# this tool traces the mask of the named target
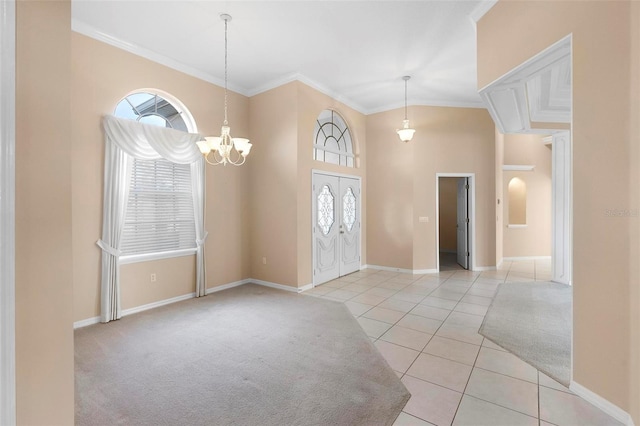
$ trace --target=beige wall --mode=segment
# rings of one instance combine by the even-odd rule
[[[130,92],[142,88],[160,89],[178,98],[194,116],[199,133],[207,135],[219,134],[223,116],[223,89],[127,52],[76,33],[71,33],[71,63],[72,171],[74,319],[79,320],[99,316],[100,280],[100,251],[95,242],[101,236],[102,215],[104,144],[100,117],[112,113],[119,100]],[[248,197],[245,190],[248,184],[248,172],[246,168],[208,166],[206,174],[207,202],[205,219],[209,235],[206,245],[207,287],[212,287],[249,277],[247,228],[248,220]],[[121,281],[122,306],[126,309],[194,292],[195,256],[123,265]],[[234,136],[245,136],[249,134],[248,119],[248,101],[246,97],[231,93],[229,101],[229,120]],[[150,283],[150,273],[156,273],[157,282]]]
[[[297,287],[312,283],[311,200],[311,177],[313,169],[364,177],[365,139],[366,131],[365,116],[300,82],[293,82],[250,98],[251,133],[265,148],[261,150],[256,146],[250,167],[251,179],[251,234],[250,238],[251,276],[256,279]],[[323,109],[333,109],[340,113],[350,127],[359,166],[355,168],[333,165],[313,160],[313,131],[317,117]],[[366,215],[362,216],[362,228],[366,226]],[[366,258],[366,252],[363,248],[362,255],[363,265]],[[366,185],[363,179],[362,191],[365,195]],[[367,238],[363,232],[363,246]],[[267,264],[263,264],[263,257],[267,257]]]
[[[250,177],[249,191],[251,216],[250,221],[250,270],[252,278],[297,287],[297,100],[297,88],[294,82],[255,96],[250,99],[250,132],[254,137],[249,167]],[[266,257],[267,263],[263,265],[263,257]]]
[[[72,207],[70,100],[70,1],[21,1],[17,2],[16,54],[16,229],[16,367],[17,423],[23,425],[73,425],[74,415],[72,241],[71,237]]]
[[[495,266],[495,183],[494,150],[495,138],[494,125],[487,111],[482,109],[433,107],[422,106],[409,108],[409,118],[417,133],[409,144],[400,142],[395,131],[403,119],[403,110],[399,109],[371,115],[367,117],[367,174],[368,196],[367,201],[368,223],[367,230],[368,264],[415,270],[436,269],[436,173],[475,173],[476,202],[475,225],[476,253],[476,266]],[[422,215],[430,218],[428,223],[417,222]]]
[[[630,140],[631,154],[629,158],[631,169],[629,184],[632,191],[630,198],[630,208],[638,212],[640,208],[640,163],[640,96],[636,96],[640,91],[640,38],[640,2],[632,2],[630,15],[632,36],[631,41],[631,87],[629,93],[631,108],[630,131]],[[631,266],[630,281],[630,296],[629,300],[631,315],[631,343],[630,358],[631,362],[630,389],[630,397],[631,403],[630,412],[636,424],[640,424],[640,284],[640,234],[640,218],[636,217],[631,223],[630,235],[631,247],[629,254],[629,262]]]
[[[505,220],[503,232],[503,257],[510,257],[551,256],[551,216],[552,204],[551,183],[551,149],[542,142],[542,135],[528,135],[508,134],[503,136],[504,144],[504,164],[513,165],[535,165],[534,171],[503,171],[503,194],[502,213]],[[512,221],[508,213],[511,206],[510,198],[508,194],[508,184],[514,176],[522,179],[526,185],[526,228],[509,228],[508,224]]]
[[[440,251],[451,252],[456,252],[457,246],[457,184],[458,178],[440,178],[438,183],[439,189],[439,244]]]
[[[637,109],[631,110],[631,58],[637,62],[638,50],[631,50],[630,2],[572,2],[500,1],[478,22],[478,88],[484,86],[568,34],[573,33],[573,282],[574,300],[573,379],[577,382],[625,410],[634,409],[635,423],[639,422],[637,401],[633,401],[630,389],[638,387],[631,384],[632,372],[630,354],[638,355],[637,340],[631,348],[631,322],[629,301],[632,293],[637,294],[638,278],[631,268],[629,235],[638,217],[609,217],[604,214],[607,209],[628,209],[637,205],[637,188],[630,189],[630,155],[633,145],[638,143],[637,136],[631,137],[632,121],[637,119]],[[637,298],[631,305],[637,311]],[[540,23],[544,23],[544,30],[540,31]]]
[[[402,125],[403,111],[395,110],[368,116],[366,124],[367,142],[367,181],[368,189],[366,209],[368,222],[366,227],[367,241],[368,264],[413,270],[414,209],[413,204],[413,163],[416,140],[420,135],[419,127],[412,142],[402,143],[394,130]],[[431,224],[420,224],[435,226],[435,219],[432,213]],[[415,115],[412,110],[411,119]]]

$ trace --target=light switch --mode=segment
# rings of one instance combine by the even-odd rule
[[[419,217],[419,222],[421,223],[425,223],[429,222],[429,217],[424,216],[420,216],[422,217]]]

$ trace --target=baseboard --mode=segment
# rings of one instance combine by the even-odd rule
[[[371,269],[394,272],[407,273],[412,274],[414,270],[408,269],[391,267],[375,265],[365,265],[366,268]]]
[[[583,386],[572,380],[570,383],[569,389],[574,393],[585,400],[603,411],[615,419],[627,426],[634,426],[633,420],[630,414],[614,404]]]
[[[479,272],[486,271],[493,271],[497,270],[496,266],[477,266],[473,268],[473,271],[481,271]]]
[[[314,284],[308,284],[298,288],[275,283],[256,279],[244,279],[238,281],[213,287],[206,290],[207,295],[249,283],[253,283],[264,286],[292,292],[300,293],[312,289]],[[128,309],[122,311],[122,316],[126,316],[158,307],[177,302],[193,298],[195,297],[195,292],[183,295]],[[84,327],[95,324],[100,323],[100,317],[97,316],[74,322],[73,328],[75,329]]]
[[[127,309],[122,311],[122,316],[125,316],[137,313],[151,309],[169,304],[178,302],[190,299],[195,297],[195,292],[180,296],[151,303],[132,308]]]
[[[516,261],[537,260],[551,260],[551,256],[520,256],[518,257],[503,257],[502,261],[500,262],[500,266],[501,265],[503,261]]]
[[[95,317],[89,318],[82,320],[81,320],[74,322],[73,327],[75,329],[80,328],[99,323],[100,322],[100,318],[101,317],[97,316]]]
[[[415,274],[431,274],[440,272],[437,270],[439,269],[422,269],[418,270],[413,270],[412,273]]]
[[[225,284],[206,289],[206,295],[232,288],[251,282],[253,282],[249,279],[243,279],[245,280],[241,280],[226,284]]]
[[[177,302],[190,299],[195,297],[195,293],[191,293],[147,304],[132,308],[127,309],[122,311],[122,317],[144,311],[158,307]],[[74,322],[74,329],[80,328],[95,324],[100,323],[100,316],[90,318]]]
[[[501,268],[503,264],[504,258],[501,258],[497,263],[496,270],[500,269]]]
[[[370,269],[386,271],[405,273],[412,274],[423,274],[436,273],[439,271],[436,269],[422,269],[416,270],[400,268],[391,267],[375,265],[364,265],[361,269]]]
[[[291,292],[299,292],[299,288],[297,287],[289,286],[271,282],[262,280],[254,279],[250,279],[246,281],[249,282],[257,284],[264,286]]]
[[[298,293],[303,293],[301,292],[307,291],[313,288],[313,283],[310,283],[301,287],[298,287]]]

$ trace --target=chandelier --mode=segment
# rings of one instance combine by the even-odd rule
[[[403,122],[403,128],[396,130],[401,141],[406,142],[410,141],[413,137],[415,130],[409,127],[409,121],[407,117],[407,82],[412,77],[408,76],[404,76],[403,79],[405,83],[405,116]]]
[[[207,163],[213,165],[224,164],[222,165],[231,164],[237,166],[243,165],[251,149],[252,145],[248,139],[231,137],[228,122],[227,110],[228,102],[228,90],[227,86],[228,74],[228,46],[227,38],[228,22],[232,20],[231,16],[227,14],[221,14],[220,17],[225,23],[225,46],[224,69],[224,121],[221,130],[221,136],[211,137],[204,137],[205,141],[198,141],[197,145],[204,157]]]

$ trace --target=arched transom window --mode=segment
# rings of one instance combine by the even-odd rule
[[[350,167],[354,167],[354,158],[351,135],[349,129],[344,120],[338,113],[332,110],[325,110],[320,113],[317,119],[314,131],[314,159],[320,161]]]
[[[193,118],[183,105],[175,98],[170,95],[157,91],[147,91],[143,89],[128,95],[119,102],[116,107],[114,113],[115,116],[134,120],[148,124],[172,128],[186,132],[197,133],[197,129]]]

